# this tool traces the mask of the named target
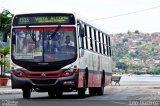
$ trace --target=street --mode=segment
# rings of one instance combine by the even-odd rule
[[[49,97],[47,93],[39,93],[33,92],[31,98],[32,99],[24,99],[22,98],[22,94],[14,94],[0,95],[0,101],[1,99],[0,105],[3,106],[53,106],[51,105],[58,106],[75,106],[73,105],[80,106],[129,106],[131,101],[144,98],[144,96],[149,98],[155,94],[157,93],[149,91],[144,87],[142,87],[140,88],[145,90],[140,90],[140,89],[136,87],[116,86],[105,87],[105,94],[102,96],[89,96],[89,94],[86,95],[86,98],[83,99],[78,97],[77,94],[78,93],[64,93],[64,95],[60,98],[53,98]],[[134,88],[134,90],[133,90],[130,88]],[[144,92],[148,91],[148,93],[146,93]],[[159,102],[158,103],[159,105]]]
[[[49,97],[47,93],[42,93],[32,92],[31,97],[31,99],[23,99],[21,92],[15,93],[17,92],[12,93],[2,94],[0,96],[0,106],[65,106],[91,106],[147,106],[159,106],[160,104],[160,81],[151,80],[143,81],[145,80],[138,81],[138,80],[137,76],[135,81],[128,80],[124,79],[127,77],[123,77],[120,83],[122,85],[120,86],[110,85],[106,87],[105,88],[105,94],[102,96],[90,96],[87,89],[86,94],[86,98],[79,98],[77,94],[77,92],[66,93],[65,92],[61,98],[53,98]],[[128,77],[131,78],[133,77]],[[146,78],[147,79],[150,77]]]

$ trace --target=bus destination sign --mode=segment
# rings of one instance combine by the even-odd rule
[[[43,23],[69,23],[69,17],[65,16],[54,16],[56,17],[53,16],[51,17],[20,17],[18,21],[19,24],[28,24]]]
[[[22,25],[22,26],[25,25],[51,25],[66,24],[75,24],[75,20],[73,16],[74,15],[19,15],[21,16],[16,16],[14,20],[14,24],[15,26],[19,25],[17,26]]]

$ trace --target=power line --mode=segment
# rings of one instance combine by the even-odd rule
[[[157,6],[153,7],[145,9],[132,12],[121,14],[108,17],[100,18],[94,19],[91,21],[96,21],[101,20],[114,18],[128,15],[142,12],[147,11],[158,8],[160,8],[160,6]]]

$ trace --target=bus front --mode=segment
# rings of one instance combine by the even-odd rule
[[[75,18],[73,14],[61,13],[49,13],[45,14],[27,14],[15,15],[13,19],[12,25],[11,48],[11,56],[12,62],[18,66],[23,67],[21,68],[13,69],[11,76],[12,86],[13,89],[23,89],[23,98],[30,98],[32,88],[33,89],[38,92],[43,92],[41,91],[47,92],[51,96],[57,95],[61,95],[64,90],[71,90],[77,87],[76,83],[77,77],[75,66],[72,63],[76,61],[77,56],[76,25]]]

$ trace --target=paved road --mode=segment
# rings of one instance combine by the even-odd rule
[[[122,79],[121,86],[111,86],[105,87],[105,94],[102,96],[90,96],[89,97],[88,92],[86,98],[82,99],[77,96],[77,93],[66,93],[60,98],[50,98],[47,93],[39,93],[33,92],[31,96],[31,99],[24,99],[22,98],[22,94],[10,94],[0,95],[0,106],[160,106],[160,81],[123,81]],[[139,103],[143,103],[146,102],[149,104],[141,104]]]
[[[48,97],[48,94],[46,93],[32,93],[32,98],[30,99],[23,99],[21,94],[0,95],[0,106],[11,106],[6,104],[14,104],[14,106],[124,106],[124,105],[128,106],[129,102],[130,101],[118,101],[118,97],[112,94],[106,94],[103,96],[91,96],[87,95],[85,99],[82,99],[78,97],[76,93],[71,93],[65,94],[60,98],[54,98]],[[119,95],[120,97],[119,93],[117,96]],[[117,97],[117,101],[116,99]]]
[[[49,97],[47,93],[39,93],[33,92],[31,97],[33,98],[29,99],[24,99],[22,98],[22,94],[14,94],[0,95],[0,106],[132,106],[130,105],[129,105],[132,100],[129,100],[129,97],[136,97],[140,95],[144,95],[144,93],[143,92],[135,93],[132,89],[132,92],[130,92],[131,89],[127,87],[123,86],[110,86],[105,88],[105,94],[102,96],[89,96],[89,94],[87,94],[86,98],[82,99],[77,96],[77,93],[64,93],[64,95],[60,98],[53,98]],[[133,87],[134,86],[130,87],[133,88]]]

